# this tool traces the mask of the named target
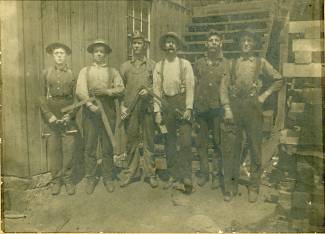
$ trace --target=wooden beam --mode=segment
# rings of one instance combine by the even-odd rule
[[[262,22],[266,22],[271,18],[267,17],[263,17],[265,18],[252,19],[238,20],[220,22],[208,23],[192,23],[187,25],[187,27],[195,27],[206,26],[223,25],[228,24],[226,25],[233,24],[249,23]]]
[[[298,51],[308,51],[313,52],[324,51],[324,39],[297,39],[293,40],[293,49],[292,47],[293,52]]]
[[[291,63],[284,63],[283,66],[283,76],[286,77],[295,77],[299,78],[306,77],[304,78],[313,77],[322,77],[324,73],[324,64],[318,63],[313,63],[306,65],[298,65]]]
[[[312,63],[312,52],[306,51],[296,51],[295,53],[294,51],[295,59],[294,57],[295,61],[295,64],[308,64]]]
[[[201,31],[199,32],[188,32],[184,33],[184,36],[191,36],[202,35],[206,35],[209,33],[206,31]],[[218,32],[226,34],[235,33],[240,32],[242,30],[240,29],[236,30],[215,30]],[[255,29],[254,31],[258,33],[264,33],[268,31],[266,28],[264,29]]]
[[[305,33],[305,32],[310,30],[310,28],[315,28],[315,30],[322,32],[324,32],[324,21],[294,21],[289,23],[289,33]]]

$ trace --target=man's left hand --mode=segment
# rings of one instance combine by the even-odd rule
[[[190,121],[192,116],[192,110],[191,109],[187,109],[184,113],[183,115],[183,119],[186,119],[184,120]]]
[[[140,96],[144,96],[148,94],[148,91],[146,89],[142,89],[139,93]]]
[[[94,94],[98,96],[100,96],[105,95],[110,96],[112,95],[110,90],[105,88],[95,88],[92,90],[93,94]]]
[[[264,95],[260,95],[259,97],[258,95],[258,102],[262,104],[265,102],[266,98]]]
[[[67,123],[71,120],[71,116],[69,114],[65,114],[62,119],[63,122],[66,123]]]

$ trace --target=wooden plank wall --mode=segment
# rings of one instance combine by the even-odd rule
[[[65,1],[53,0],[51,1],[1,1],[1,30],[2,64],[1,75],[3,79],[3,120],[4,140],[3,145],[4,149],[2,174],[23,177],[40,174],[48,171],[48,161],[46,157],[45,141],[41,136],[43,125],[37,103],[42,91],[43,83],[40,75],[43,69],[51,65],[52,59],[44,50],[49,43],[59,40],[65,43],[72,48],[72,55],[67,61],[77,76],[81,68],[91,61],[91,56],[86,52],[86,48],[95,38],[101,38],[109,41],[114,52],[108,57],[110,65],[117,68],[127,57],[127,31],[126,27],[127,1],[120,0],[100,1]],[[161,52],[158,45],[159,36],[168,31],[175,31],[181,35],[185,30],[185,25],[190,18],[190,12],[178,7],[177,4],[162,0],[153,0],[151,15],[151,57],[156,60],[161,59]]]
[[[86,47],[95,39],[99,37],[109,41],[113,51],[109,58],[111,66],[118,67],[126,58],[126,47],[127,43],[126,30],[126,1],[56,1],[1,1],[2,32],[1,39],[3,67],[1,73],[3,78],[3,103],[5,103],[3,110],[4,148],[4,161],[2,174],[24,177],[43,173],[48,171],[48,162],[45,151],[45,143],[41,136],[43,127],[37,103],[42,91],[41,71],[46,67],[51,65],[52,59],[44,50],[49,43],[59,40],[65,43],[72,48],[73,53],[68,62],[76,75],[82,67],[91,61],[90,55],[86,53]]]

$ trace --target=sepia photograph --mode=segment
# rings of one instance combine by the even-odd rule
[[[60,0],[0,0],[0,97],[1,217],[1,232],[6,233],[283,233],[325,233],[324,158],[323,115],[324,103],[323,99],[325,66],[324,51],[324,0],[318,0]]]

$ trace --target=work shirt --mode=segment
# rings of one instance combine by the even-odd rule
[[[125,107],[128,107],[133,100],[135,99],[140,87],[144,85],[150,89],[152,89],[153,81],[153,72],[155,64],[156,63],[152,60],[145,57],[142,59],[137,59],[133,58],[132,60],[127,61],[121,65],[120,72],[122,78],[126,87],[125,92],[124,98],[123,102]]]
[[[116,96],[122,94],[124,90],[124,87],[122,79],[118,71],[113,68],[109,68],[106,64],[100,65],[94,63],[89,67],[85,67],[80,71],[77,82],[76,89],[76,93],[77,97],[81,100],[87,100],[91,96],[91,90],[97,88],[103,88],[108,89],[112,92],[112,96]],[[87,78],[87,70],[89,73]]]
[[[195,84],[194,76],[192,67],[189,61],[182,59],[182,72],[184,83],[183,85],[182,83],[180,65],[180,58],[176,57],[173,61],[169,62],[166,58],[164,61],[164,68],[161,72],[162,61],[158,62],[155,67],[153,75],[153,89],[154,93],[160,97],[164,95],[169,96],[174,96],[182,93],[182,88],[184,85],[186,96],[186,109],[193,109],[194,92]],[[160,104],[157,100],[154,104],[154,112],[160,112]],[[161,73],[163,71],[163,79]]]
[[[253,56],[246,58],[241,56],[236,62],[232,61],[231,70],[231,79],[227,80],[225,79],[226,83],[222,84],[223,95],[221,95],[221,101],[223,105],[229,104],[229,100],[226,95],[226,89],[229,89],[229,95],[240,97],[244,97],[251,96],[260,95],[261,89],[263,85],[260,77],[262,74],[265,78],[270,79],[271,83],[270,87],[266,90],[270,93],[280,90],[283,84],[282,75],[276,70],[273,67],[268,61],[263,58],[260,58],[260,66],[259,73],[256,78],[257,58]]]
[[[58,119],[62,117],[61,108],[73,104],[74,100],[75,83],[76,83],[74,76],[71,70],[66,64],[65,66],[61,67],[54,66],[44,70],[42,76],[44,80],[44,85],[43,89],[44,91],[40,101],[40,109],[47,122],[53,115]]]
[[[196,109],[201,112],[210,109],[220,108],[220,84],[222,79],[229,79],[230,74],[229,73],[229,67],[228,62],[221,54],[215,61],[211,61],[207,56],[200,59],[195,63],[195,74],[197,79],[195,97],[194,104]]]

